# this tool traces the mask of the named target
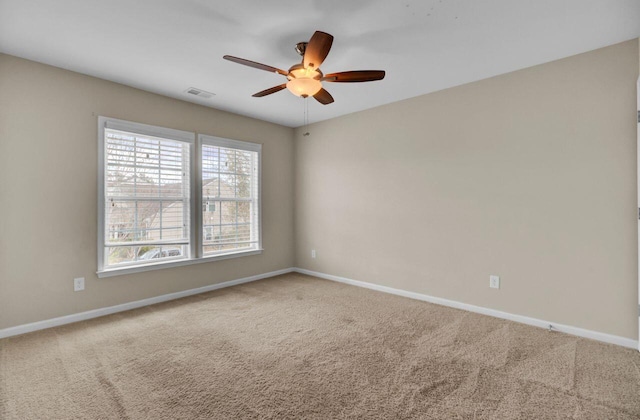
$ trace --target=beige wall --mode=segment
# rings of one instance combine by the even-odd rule
[[[636,82],[638,75],[638,41],[634,40],[592,52],[312,125],[306,138],[296,129],[296,203],[295,207],[296,261],[299,267],[635,339],[638,333],[637,302],[638,297],[636,209]],[[488,289],[489,274],[501,275],[501,290]],[[310,259],[310,249],[317,249],[317,259]]]
[[[291,129],[148,93],[106,81],[0,54],[0,329],[294,266],[450,299],[636,339],[637,335],[636,133],[635,110],[639,55],[636,40],[585,54],[312,125],[309,138]],[[262,255],[104,279],[96,278],[96,229],[97,115],[263,143],[263,231],[265,251]],[[72,278],[85,276],[86,291],[73,293]],[[501,290],[488,289],[488,274],[501,275]],[[317,259],[310,259],[310,249],[317,249]]]
[[[5,55],[0,55],[0,329],[22,324],[268,272],[293,266],[293,141],[291,129],[152,94],[114,83]],[[263,237],[264,253],[260,255],[117,277],[98,279],[95,274],[97,267],[97,119],[99,115],[241,140],[263,143]],[[86,277],[86,291],[73,293],[73,277]]]

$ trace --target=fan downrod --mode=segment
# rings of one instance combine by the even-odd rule
[[[308,42],[300,42],[295,45],[295,50],[300,56],[304,57],[305,52],[308,44]]]

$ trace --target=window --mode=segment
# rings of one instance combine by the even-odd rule
[[[202,229],[201,253],[205,256],[215,255],[240,250],[255,250],[260,248],[259,197],[259,179],[260,145],[207,136],[200,134],[200,160],[202,211],[200,217]]]
[[[200,135],[197,147],[194,133],[99,117],[99,186],[98,273],[100,277],[214,260],[261,252],[259,184],[261,145]]]

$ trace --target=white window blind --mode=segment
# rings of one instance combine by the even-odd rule
[[[190,148],[189,133],[109,119],[104,125],[103,142],[103,199],[103,242],[102,269],[139,265],[190,258],[191,242],[191,186]]]
[[[98,277],[104,277],[259,254],[262,250],[260,216],[260,185],[261,145],[257,144],[203,135],[198,137],[193,133],[103,117],[99,117],[98,230]]]
[[[203,256],[211,256],[243,251],[257,250],[261,248],[260,227],[260,162],[261,146],[257,144],[237,141],[201,135],[201,162],[202,232],[201,251]]]

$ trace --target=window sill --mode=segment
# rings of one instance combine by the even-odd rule
[[[259,249],[257,250],[243,251],[192,259],[175,261],[162,262],[146,265],[107,269],[105,270],[97,271],[98,278],[104,278],[143,272],[163,269],[190,265],[210,262],[228,259],[261,254],[263,250]]]

